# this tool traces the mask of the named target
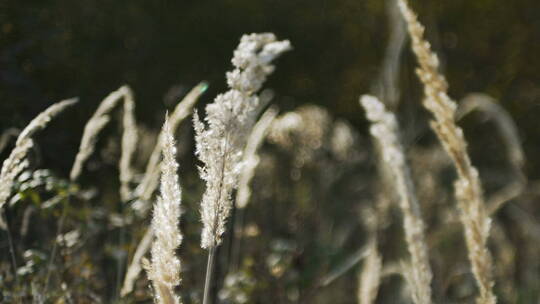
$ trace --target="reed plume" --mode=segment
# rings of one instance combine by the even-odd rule
[[[77,102],[77,99],[73,98],[56,103],[51,106],[34,118],[24,130],[19,134],[14,148],[8,157],[3,163],[0,175],[0,211],[10,196],[13,185],[15,179],[29,164],[26,156],[29,150],[33,147],[34,143],[32,137],[36,132],[45,128],[50,121],[67,108]]]
[[[151,253],[151,263],[148,267],[148,277],[152,281],[154,289],[156,302],[162,304],[180,303],[180,298],[174,293],[174,288],[180,284],[180,276],[181,266],[180,261],[175,252],[182,242],[182,235],[179,229],[179,221],[181,213],[181,192],[177,173],[178,165],[176,161],[176,146],[171,127],[166,118],[162,133],[162,141],[163,161],[161,164],[161,175],[160,194],[154,206],[153,216],[151,225],[155,239],[152,244]]]
[[[467,144],[461,128],[457,126],[455,121],[456,103],[447,95],[448,85],[446,79],[438,72],[439,62],[437,55],[432,52],[430,44],[424,38],[424,28],[419,22],[416,15],[409,7],[406,0],[400,0],[398,3],[402,14],[407,24],[412,43],[412,49],[418,60],[419,66],[417,74],[424,86],[424,92],[425,96],[423,104],[434,116],[435,120],[431,122],[431,126],[437,135],[444,148],[451,158],[457,170],[458,178],[455,184],[455,192],[460,210],[460,216],[464,229],[469,258],[480,292],[477,303],[488,304],[496,303],[496,298],[492,291],[494,283],[492,277],[492,266],[491,256],[487,247],[490,225],[490,219],[485,208],[482,188],[477,169],[473,166],[467,153]]]
[[[400,199],[400,207],[404,216],[404,226],[405,234],[408,250],[411,256],[411,271],[410,281],[413,301],[418,304],[426,304],[431,303],[431,289],[430,285],[432,276],[424,233],[424,223],[421,217],[420,207],[416,197],[412,179],[399,138],[397,121],[394,115],[386,110],[385,105],[375,97],[367,95],[361,96],[361,104],[366,111],[367,117],[372,123],[370,130],[372,135],[377,141],[382,152],[383,159],[392,173],[392,179]]]
[[[271,63],[275,58],[291,48],[289,41],[277,41],[273,33],[243,35],[231,61],[236,69],[226,74],[227,82],[230,90],[217,96],[213,103],[206,106],[206,115],[205,120],[208,126],[200,120],[196,111],[194,117],[194,127],[196,134],[196,154],[204,165],[200,169],[200,176],[206,183],[206,189],[201,202],[201,216],[203,224],[201,247],[209,250],[209,254],[203,303],[207,304],[209,300],[209,290],[211,282],[215,248],[221,244],[226,222],[232,207],[232,190],[237,187],[238,176],[241,171],[241,161],[246,137],[249,133],[253,119],[253,114],[259,103],[259,98],[257,94],[268,75],[273,72],[274,67]]]
[[[136,147],[137,139],[137,128],[134,113],[135,105],[131,89],[127,86],[122,86],[117,90],[109,94],[101,103],[96,111],[85,126],[80,146],[70,173],[70,179],[73,181],[77,180],[81,174],[85,163],[94,151],[99,134],[111,119],[110,113],[123,99],[123,129],[121,155],[119,164],[120,180],[121,184],[120,193],[122,201],[128,201],[131,197],[131,190],[129,185],[132,180],[134,175],[131,164]]]
[[[201,204],[202,221],[204,225],[202,236],[201,246],[206,249],[218,246],[222,241],[221,237],[225,229],[225,223],[232,207],[231,192],[237,185],[237,179],[241,168],[242,152],[245,142],[245,138],[251,127],[249,123],[251,114],[256,108],[258,104],[258,98],[257,94],[267,77],[275,68],[269,62],[291,47],[289,41],[276,41],[274,34],[259,34],[244,35],[238,47],[235,51],[232,62],[236,69],[227,73],[227,82],[230,88],[228,92],[218,95],[213,103],[206,106],[206,120],[208,127],[200,120],[198,114],[194,114],[194,126],[196,134],[196,154],[205,165],[199,169],[201,177],[206,183],[206,189]]]

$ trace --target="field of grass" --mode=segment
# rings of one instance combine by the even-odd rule
[[[533,60],[526,70],[518,59],[498,68],[511,74],[506,82],[495,79],[483,93],[468,90],[469,77],[481,75],[489,78],[490,62],[481,73],[466,60],[451,62],[452,56],[438,55],[441,44],[454,53],[464,46],[458,40],[480,31],[437,33],[436,20],[429,20],[422,14],[435,5],[421,6],[422,1],[392,0],[364,3],[371,11],[384,10],[387,20],[379,20],[385,38],[378,66],[359,73],[352,57],[350,69],[337,72],[337,66],[316,60],[317,49],[309,49],[310,63],[329,78],[313,91],[320,94],[321,102],[301,101],[291,95],[318,97],[315,93],[305,94],[315,80],[294,69],[296,52],[307,53],[305,40],[286,36],[287,30],[246,34],[226,43],[231,61],[202,67],[211,80],[171,86],[160,104],[144,101],[148,95],[138,95],[136,77],[120,77],[114,82],[128,82],[91,104],[86,95],[46,103],[31,119],[17,99],[3,101],[0,128],[0,303],[344,303],[479,303],[538,303],[540,299],[540,156],[540,126],[534,113],[539,113],[540,87],[528,80],[512,86],[509,82],[519,78],[516,72],[539,68]],[[460,67],[471,70],[453,91],[453,80]],[[346,3],[338,2],[339,14],[328,16],[349,16]],[[508,96],[525,98],[523,104],[504,103]],[[518,25],[500,35],[524,35]],[[448,7],[448,15],[459,10],[460,0]],[[14,75],[6,68],[4,79],[13,82]],[[376,38],[378,33],[361,33],[357,28],[354,33]],[[12,30],[6,22],[2,30],[7,37]],[[515,49],[525,53],[519,36]],[[532,24],[529,33],[540,32],[540,26]],[[534,50],[539,38],[526,41]],[[86,82],[79,87],[85,91],[92,86]],[[78,95],[75,87],[63,92]],[[486,1],[486,13],[495,9]],[[220,83],[212,76],[220,72]],[[292,78],[294,84],[282,85]]]

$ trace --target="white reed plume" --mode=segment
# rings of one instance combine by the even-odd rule
[[[412,48],[418,59],[419,67],[416,72],[424,86],[425,97],[423,104],[434,115],[435,120],[431,122],[431,126],[434,130],[446,151],[452,159],[458,174],[458,178],[454,185],[460,211],[460,216],[464,229],[469,258],[472,266],[472,270],[478,284],[480,293],[476,303],[487,304],[496,303],[496,298],[493,292],[492,259],[487,247],[490,225],[490,219],[485,209],[482,187],[477,170],[472,165],[467,152],[467,145],[462,129],[456,125],[455,120],[456,103],[447,95],[448,85],[444,76],[438,72],[439,62],[437,55],[432,52],[430,45],[423,37],[424,28],[419,22],[416,15],[409,7],[405,0],[399,0],[398,4],[408,26],[408,30],[412,41]]]
[[[153,151],[147,164],[145,174],[141,182],[135,191],[137,196],[146,201],[150,200],[159,183],[161,155],[161,148],[162,134],[160,134],[158,138],[158,142]],[[192,113],[192,109],[203,93],[207,90],[208,86],[207,82],[201,82],[190,91],[177,105],[169,117],[169,123],[174,134],[183,120]]]
[[[120,192],[122,201],[128,201],[131,197],[131,192],[129,184],[133,178],[134,174],[131,165],[137,142],[137,128],[134,115],[135,104],[133,100],[133,95],[131,89],[127,86],[122,86],[117,90],[109,94],[101,103],[96,111],[85,126],[78,153],[70,173],[70,180],[77,180],[82,172],[85,163],[94,151],[99,134],[110,120],[110,113],[123,99],[123,129],[121,155],[119,166],[121,187]]]
[[[232,207],[231,192],[237,185],[238,176],[241,171],[241,163],[245,140],[253,123],[252,115],[259,102],[257,93],[269,74],[273,72],[274,66],[270,63],[278,56],[291,48],[290,41],[277,41],[273,33],[243,35],[231,61],[236,68],[227,74],[227,80],[230,90],[217,96],[213,103],[206,106],[206,120],[208,127],[201,121],[196,112],[194,116],[194,127],[196,134],[196,155],[205,164],[200,169],[200,176],[206,183],[206,189],[201,202],[201,214],[203,225],[201,247],[209,250],[205,289],[203,303],[207,304],[209,299],[209,289],[215,249],[222,241],[222,235],[225,231],[225,224]]]
[[[28,166],[28,161],[26,160],[26,156],[29,150],[33,147],[34,143],[32,137],[36,132],[46,127],[49,122],[56,116],[70,106],[76,103],[77,99],[74,98],[62,101],[52,105],[33,119],[30,123],[19,135],[14,148],[6,160],[4,160],[0,174],[0,211],[9,197],[12,189],[15,178]]]
[[[151,263],[148,268],[148,277],[153,283],[156,302],[161,304],[180,303],[179,297],[175,295],[174,288],[180,284],[180,276],[181,266],[180,261],[175,252],[182,242],[182,235],[179,229],[179,221],[181,213],[181,192],[177,173],[178,165],[176,161],[176,146],[171,127],[167,117],[163,129],[163,138],[162,142],[163,160],[161,164],[161,177],[160,194],[154,206],[152,222],[152,228],[153,232],[156,237],[152,245],[151,252]]]
[[[227,73],[227,81],[231,89],[226,93],[218,95],[213,103],[207,105],[205,121],[209,124],[207,128],[195,112],[194,119],[194,126],[196,133],[196,154],[204,164],[200,169],[201,178],[206,181],[206,189],[201,204],[202,221],[204,225],[202,236],[201,246],[206,249],[218,246],[221,242],[221,237],[225,230],[225,222],[232,208],[231,192],[237,185],[237,180],[241,167],[242,153],[247,135],[251,126],[250,121],[250,115],[258,104],[258,96],[254,94],[260,89],[267,76],[274,70],[274,66],[269,63],[283,52],[290,49],[290,41],[277,41],[272,33],[244,35],[241,39],[239,46],[234,52],[232,62],[236,69]]]
[[[244,150],[243,165],[242,171],[240,174],[238,182],[238,189],[236,195],[236,207],[241,209],[246,207],[251,196],[251,189],[249,185],[255,173],[255,170],[259,163],[259,156],[257,155],[257,151],[263,142],[270,127],[278,113],[277,107],[271,107],[265,111],[259,120],[254,126],[252,131],[247,140],[246,146]]]
[[[411,282],[413,301],[418,304],[426,304],[431,303],[431,289],[430,285],[432,276],[424,233],[424,224],[421,216],[420,207],[416,197],[412,179],[399,138],[397,121],[394,115],[386,110],[384,104],[375,97],[367,95],[361,96],[361,104],[366,111],[367,117],[372,123],[370,130],[372,135],[377,141],[382,152],[383,159],[392,173],[393,177],[393,182],[400,199],[400,207],[404,216],[404,227],[408,250],[411,256],[412,271]]]

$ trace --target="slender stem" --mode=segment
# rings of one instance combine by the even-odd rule
[[[215,256],[216,247],[210,247],[209,249],[207,265],[205,283],[204,291],[203,304],[209,304],[211,301],[210,297],[210,293],[212,282],[212,276],[214,268]]]
[[[18,283],[17,266],[15,251],[11,234],[8,221],[7,222],[7,217],[5,214],[5,209],[3,209],[1,215],[6,226],[6,231],[8,242],[11,260],[13,271],[14,279],[16,284]]]

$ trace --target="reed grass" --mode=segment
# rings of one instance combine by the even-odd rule
[[[411,275],[407,277],[411,287],[413,302],[419,304],[427,304],[431,303],[431,285],[432,274],[429,262],[428,252],[424,234],[425,226],[421,216],[420,206],[417,200],[409,168],[406,162],[406,157],[400,142],[399,141],[398,125],[395,116],[391,113],[387,111],[383,103],[379,101],[375,96],[363,95],[360,101],[366,112],[367,118],[371,121],[372,125],[370,129],[372,135],[377,141],[382,152],[383,159],[392,174],[392,180],[400,199],[400,207],[404,217],[404,227],[408,250],[411,257],[410,268],[411,266]]]
[[[111,93],[101,102],[96,111],[89,120],[85,126],[80,145],[79,150],[75,158],[70,174],[70,179],[75,182],[80,176],[87,160],[91,156],[95,149],[99,134],[111,119],[110,114],[119,103],[123,100],[123,129],[121,155],[119,164],[120,180],[121,184],[120,193],[122,201],[128,201],[132,196],[130,187],[130,183],[134,177],[134,173],[131,166],[133,156],[136,150],[137,137],[138,137],[136,122],[134,114],[135,106],[132,90],[127,86],[123,86]]]
[[[442,269],[460,264],[434,249],[431,261],[438,275],[434,281],[428,249],[449,240],[441,232],[453,234],[459,225],[448,228],[432,219],[457,222],[457,213],[445,206],[437,210],[437,201],[455,195],[474,281],[478,288],[477,304],[495,304],[494,276],[508,278],[517,277],[514,263],[521,253],[512,243],[512,236],[500,222],[493,223],[494,255],[502,265],[494,269],[488,241],[492,224],[490,216],[508,201],[518,198],[526,189],[526,179],[523,170],[525,159],[516,126],[508,114],[489,96],[476,94],[465,97],[459,107],[448,95],[448,83],[439,70],[438,58],[424,37],[424,28],[405,0],[388,0],[394,7],[392,22],[393,34],[375,90],[382,100],[366,94],[359,99],[371,126],[370,131],[377,147],[380,182],[373,182],[368,148],[351,152],[359,137],[348,124],[331,116],[327,110],[316,106],[306,106],[277,117],[277,108],[271,106],[256,120],[266,103],[260,91],[267,78],[274,70],[273,61],[291,48],[289,40],[279,41],[270,33],[244,35],[233,55],[233,70],[226,74],[228,90],[206,106],[204,120],[195,112],[193,119],[196,155],[201,164],[199,174],[206,187],[200,202],[200,217],[202,224],[200,247],[185,252],[194,255],[207,250],[206,272],[190,269],[197,282],[204,276],[203,291],[187,290],[181,294],[190,296],[189,302],[211,303],[221,292],[214,293],[220,286],[214,282],[225,273],[214,273],[214,268],[225,265],[219,255],[233,208],[242,216],[252,197],[255,202],[273,192],[277,200],[255,212],[285,215],[279,222],[249,223],[253,238],[269,227],[284,233],[272,239],[272,244],[252,238],[259,247],[234,247],[236,241],[244,236],[243,220],[232,223],[230,250],[233,256],[250,255],[243,261],[233,262],[234,275],[239,274],[249,279],[253,268],[257,277],[272,276],[273,284],[246,288],[246,293],[272,294],[271,285],[284,285],[285,297],[292,302],[317,302],[317,295],[333,284],[338,285],[351,269],[364,262],[359,272],[356,295],[346,294],[342,299],[368,304],[411,297],[415,304],[428,304],[441,300],[458,271]],[[193,88],[166,118],[143,174],[139,177],[132,164],[139,144],[133,92],[125,85],[105,97],[86,125],[69,179],[58,183],[58,193],[65,193],[65,187],[80,178],[88,160],[95,151],[99,135],[111,120],[113,111],[121,104],[123,108],[122,116],[121,155],[119,162],[120,201],[132,204],[122,212],[120,230],[121,239],[114,252],[126,252],[123,238],[128,218],[143,218],[153,206],[151,225],[144,232],[126,273],[121,291],[122,301],[138,300],[134,285],[142,270],[146,270],[155,303],[176,304],[183,302],[179,287],[186,272],[177,252],[189,230],[181,231],[182,195],[178,174],[175,133],[179,126],[190,114],[207,87],[204,82]],[[431,126],[444,149],[431,147],[421,152],[404,152],[403,137],[395,112],[400,96],[398,70],[406,29],[412,41],[412,49],[418,60],[417,73],[423,85],[425,97],[423,104],[433,115]],[[479,175],[467,152],[467,142],[457,120],[473,111],[481,111],[496,123],[503,140],[512,172],[507,186],[485,199]],[[52,106],[36,117],[19,135],[12,152],[4,162],[0,174],[0,226],[8,229],[3,216],[18,176],[31,165],[27,155],[35,144],[33,136],[76,100],[66,100]],[[84,264],[93,257],[86,256],[71,260],[61,252],[75,246],[65,246],[64,221],[69,225],[67,203],[58,219],[48,203],[37,200],[24,213],[21,239],[26,238],[38,206],[51,212],[57,235],[51,254],[45,259],[44,286],[38,290],[32,281],[32,296],[37,303],[51,299],[48,287],[57,253],[65,257],[65,271],[77,263]],[[341,204],[347,193],[355,200],[371,191],[377,199],[364,199],[368,206],[359,205],[364,232],[357,222],[333,218],[325,222],[308,222],[307,215],[330,211],[340,216],[351,212],[350,204]],[[421,210],[413,181],[417,177],[408,166],[407,153],[423,161],[422,175],[429,183],[427,193],[430,209]],[[20,268],[16,260],[16,248],[8,230],[8,240],[14,276],[38,268],[42,254],[19,246],[27,264]],[[540,240],[540,227],[531,216],[512,203],[506,210],[526,236]],[[347,206],[343,213],[337,208],[310,204],[308,198],[292,208],[282,206],[298,198],[311,197],[319,203],[327,194],[330,202]],[[258,165],[273,169],[259,171],[269,179],[262,192],[253,191],[250,185]],[[448,190],[438,174],[452,165],[458,172],[454,190]],[[314,267],[312,261],[339,259],[334,268],[332,260],[313,272],[324,273],[311,281],[299,271]],[[393,216],[391,191],[397,193],[404,227],[390,225]],[[68,277],[61,274],[59,301],[73,302]],[[323,257],[313,256],[311,250],[321,244],[302,236],[319,237],[319,232],[332,241],[325,244]],[[520,300],[513,292],[518,284],[511,282],[499,289],[501,302],[507,299]],[[402,229],[408,254],[404,260],[395,237],[383,235],[393,229],[400,238]],[[29,181],[19,195],[39,196],[35,181]],[[407,284],[385,286],[390,275],[403,275]],[[353,240],[362,243],[352,255],[339,251],[339,246],[355,246]],[[430,226],[437,230],[428,236],[436,242],[426,240],[427,226],[421,216],[429,214]],[[96,207],[100,222],[114,225],[113,219],[103,215],[102,209]],[[533,257],[527,274],[534,273],[536,246],[526,252]],[[71,277],[95,275],[89,267]],[[272,142],[291,155],[273,153]],[[70,188],[68,196],[83,200],[83,195]],[[276,174],[289,160],[291,169],[282,175]],[[280,184],[299,183],[288,193]],[[394,297],[388,300],[383,291],[393,288]],[[121,268],[116,270],[118,288],[123,272]],[[15,282],[14,295],[26,282]],[[248,303],[252,298],[234,298],[239,303]],[[401,12],[406,23],[395,18],[395,12]],[[240,288],[229,281],[224,288]],[[8,140],[0,139],[0,152]],[[279,303],[278,296],[266,300]],[[359,163],[361,168],[345,168]],[[45,188],[55,184],[46,180]],[[77,236],[73,243],[83,243]],[[51,200],[60,201],[61,194]],[[144,258],[150,250],[150,260]],[[104,302],[96,297],[91,301]],[[268,135],[268,146],[263,144]]]
[[[457,105],[447,94],[448,84],[444,76],[439,73],[439,61],[437,55],[432,52],[430,44],[424,38],[424,28],[419,22],[416,15],[410,8],[406,0],[400,0],[398,3],[402,14],[406,22],[412,43],[412,49],[418,60],[419,67],[416,72],[424,86],[424,97],[423,106],[433,114],[435,119],[431,122],[431,126],[437,135],[444,148],[452,160],[459,176],[455,184],[455,193],[460,211],[460,216],[465,232],[465,238],[473,273],[476,279],[480,293],[476,303],[487,304],[496,303],[496,298],[493,292],[493,267],[491,255],[487,247],[491,221],[485,208],[482,187],[477,169],[472,165],[467,150],[467,143],[464,137],[462,129],[456,125],[455,116]]]
[[[152,221],[152,229],[155,239],[152,244],[151,251],[151,264],[147,265],[148,276],[153,285],[155,302],[161,304],[177,304],[181,302],[174,289],[180,284],[181,280],[180,276],[181,268],[180,260],[176,255],[176,249],[180,246],[183,237],[179,229],[179,223],[181,212],[181,192],[177,172],[178,168],[178,164],[176,160],[176,143],[174,139],[172,130],[167,117],[163,127],[161,144],[162,144],[163,161],[161,164],[161,173],[160,194],[154,206]]]
[[[147,164],[144,176],[135,190],[135,196],[141,199],[137,204],[132,204],[132,207],[141,215],[147,214],[147,202],[151,200],[152,196],[159,185],[159,178],[161,175],[161,171],[163,138],[165,134],[163,129],[158,136],[158,141],[152,152]],[[125,296],[133,291],[134,283],[139,276],[142,270],[141,263],[144,257],[151,247],[151,242],[153,235],[152,229],[147,229],[143,237],[139,242],[126,272],[120,295]],[[168,124],[173,134],[175,133],[184,119],[191,114],[192,109],[195,105],[203,93],[207,90],[208,84],[205,82],[201,82],[192,89],[177,105],[173,111],[168,117]]]
[[[242,164],[242,156],[246,138],[252,126],[253,115],[259,103],[258,93],[269,74],[273,72],[272,60],[291,48],[289,41],[277,41],[275,36],[270,33],[245,35],[241,38],[240,43],[234,53],[232,61],[235,69],[227,74],[227,84],[231,90],[217,96],[213,103],[206,106],[206,120],[208,127],[200,120],[198,114],[194,114],[194,127],[196,134],[196,154],[204,166],[200,167],[200,176],[206,183],[206,189],[201,202],[201,215],[203,226],[201,241],[201,247],[209,251],[203,300],[203,304],[211,302],[209,294],[212,282],[212,276],[216,247],[221,244],[226,222],[232,209],[232,191],[237,187],[238,177]]]

